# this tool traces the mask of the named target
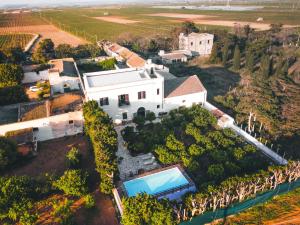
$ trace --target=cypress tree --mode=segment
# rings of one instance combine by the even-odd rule
[[[275,75],[277,76],[281,76],[282,72],[282,68],[283,68],[284,61],[282,57],[281,56],[278,60],[278,62],[276,64],[276,68]]]
[[[254,70],[254,63],[255,65],[254,58],[254,53],[250,51],[246,53],[246,67],[249,72],[253,72]]]
[[[229,46],[228,42],[225,42],[225,44],[223,48],[222,49],[222,65],[225,66],[227,62],[228,58]]]
[[[234,60],[233,64],[234,70],[239,70],[240,68],[240,62],[241,58],[239,46],[237,45],[235,46],[234,55]]]
[[[261,59],[260,68],[261,73],[264,77],[268,77],[270,74],[270,59],[269,55],[263,55]]]
[[[216,41],[216,43],[214,43],[211,53],[209,60],[211,63],[218,63],[219,59],[218,61],[218,51],[219,45]]]

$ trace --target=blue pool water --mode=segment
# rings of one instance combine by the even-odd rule
[[[156,173],[152,174],[142,177],[131,180],[123,183],[129,197],[134,196],[135,196],[140,193],[144,192],[151,195],[155,195],[162,192],[168,191],[168,190],[180,187],[180,186],[188,184],[189,182],[177,167],[176,167]]]

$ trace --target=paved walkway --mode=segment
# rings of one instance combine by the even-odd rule
[[[141,154],[135,157],[131,156],[129,150],[124,146],[124,142],[125,143],[121,134],[121,130],[123,130],[126,126],[130,126],[134,124],[129,124],[125,126],[116,126],[115,128],[117,132],[118,136],[118,150],[116,154],[119,159],[118,166],[119,171],[121,180],[126,180],[133,176],[138,174],[139,170],[144,169],[142,170],[147,171],[155,169],[159,167],[160,167],[152,153],[145,154]]]

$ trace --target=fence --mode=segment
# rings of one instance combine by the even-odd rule
[[[278,195],[286,193],[290,191],[299,187],[300,187],[300,179],[298,179],[298,180],[291,183],[286,183],[279,185],[275,189],[259,194],[254,198],[245,201],[241,203],[237,203],[228,208],[222,209],[217,210],[214,212],[211,211],[195,217],[190,221],[185,221],[179,224],[182,225],[201,225],[207,223],[209,223],[217,219],[225,218],[228,216],[236,214],[241,212],[249,208],[258,204],[263,203],[269,200],[275,196]]]

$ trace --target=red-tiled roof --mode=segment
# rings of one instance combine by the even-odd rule
[[[166,96],[166,98],[174,97],[179,96],[185,95],[202,92],[206,90],[203,85],[199,79],[197,75],[193,75],[184,80],[179,86]]]
[[[145,64],[146,63],[145,60],[140,57],[136,54],[134,53],[127,61],[127,65],[130,67],[143,67]]]
[[[115,52],[119,51],[122,47],[123,46],[118,45],[120,44],[115,43],[113,44],[109,47],[109,49],[110,51]]]

